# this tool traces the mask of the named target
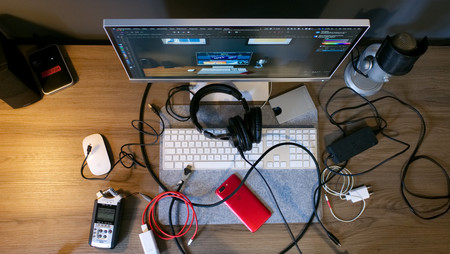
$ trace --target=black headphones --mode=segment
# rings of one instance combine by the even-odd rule
[[[261,142],[262,116],[261,109],[258,107],[249,108],[248,103],[242,95],[236,88],[222,84],[211,84],[203,87],[194,94],[190,103],[190,116],[194,124],[199,132],[203,133],[206,137],[216,139],[225,139],[229,140],[232,146],[242,151],[247,151],[252,149],[252,144]],[[197,114],[199,107],[199,102],[203,97],[213,93],[222,93],[231,95],[242,103],[245,111],[244,120],[239,116],[235,116],[228,119],[227,134],[216,135],[202,128],[198,121]]]

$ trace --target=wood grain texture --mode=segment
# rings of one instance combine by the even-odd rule
[[[116,160],[122,144],[139,142],[138,135],[129,122],[137,118],[141,99],[146,84],[129,81],[111,46],[65,46],[79,79],[75,85],[25,108],[13,109],[0,100],[0,205],[0,253],[106,253],[88,245],[89,230],[95,193],[110,186],[126,194],[140,191],[153,196],[159,192],[157,186],[146,169],[117,167],[106,181],[87,181],[82,179],[79,171],[83,159],[82,138],[93,133],[101,133],[109,140]],[[368,200],[366,211],[356,222],[345,224],[334,220],[328,210],[324,209],[324,223],[341,241],[343,247],[334,247],[317,224],[312,226],[299,244],[304,253],[450,253],[450,213],[431,221],[420,220],[409,211],[400,194],[400,169],[412,151],[411,150],[371,172],[356,179],[357,184],[371,185],[374,195]],[[416,107],[423,115],[427,124],[427,134],[419,154],[431,155],[446,167],[450,167],[448,148],[450,137],[448,126],[450,122],[450,47],[431,47],[425,55],[419,59],[411,73],[400,77],[393,77],[380,94],[392,93]],[[197,238],[189,249],[191,253],[277,253],[291,242],[284,225],[265,225],[252,235],[243,225],[206,225],[201,227]],[[143,253],[139,238],[140,228],[140,217],[146,202],[136,195],[124,200],[125,207],[119,245],[110,253]],[[398,137],[412,145],[416,144],[420,127],[416,114],[394,102],[383,102],[378,105],[380,112],[389,123],[389,127]],[[324,83],[307,83],[308,88],[319,110],[320,151],[328,141],[338,129],[329,123],[321,109],[331,93],[344,85],[342,65],[331,81]],[[422,162],[413,168],[408,182],[413,189],[433,194],[445,194],[445,184],[440,173],[432,166]],[[348,168],[355,172],[368,168],[402,147],[381,138],[379,144],[372,152],[350,162]],[[160,106],[164,105],[168,89],[176,84],[158,83],[153,85],[147,101]],[[359,204],[351,205],[332,199],[337,214],[347,218],[358,212]],[[179,253],[173,241],[158,241],[161,253]],[[158,170],[159,146],[149,146],[149,158],[154,169]],[[299,84],[280,83],[275,85],[274,95]],[[332,106],[337,108],[352,103],[356,97],[349,95]],[[147,110],[145,119],[157,126],[159,120]],[[440,203],[417,201],[418,207],[424,208]],[[298,233],[304,224],[291,224],[294,233]],[[141,155],[138,149],[133,148],[139,159]],[[294,248],[288,253],[296,253]]]

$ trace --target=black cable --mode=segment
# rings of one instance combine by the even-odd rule
[[[86,177],[84,174],[84,168],[85,168],[87,164],[87,160],[92,150],[92,146],[90,145],[88,145],[87,148],[87,152],[85,157],[82,163],[80,173],[82,177],[83,178],[87,180],[102,180],[106,179],[109,174],[110,173],[112,169],[109,170],[104,177],[99,178],[93,177],[94,178]]]
[[[418,217],[425,220],[430,220],[435,219],[447,213],[450,209],[450,180],[449,175],[445,168],[435,160],[428,156],[420,155],[422,156],[413,155],[408,161],[402,171],[401,180],[401,191],[402,197],[408,206],[411,212]],[[405,181],[406,175],[410,167],[413,162],[420,159],[424,159],[429,161],[436,165],[443,173],[445,175],[447,184],[447,195],[433,196],[418,194],[411,191],[407,188]],[[422,215],[422,213],[417,211],[415,207],[411,203],[405,194],[405,191],[411,195],[421,199],[427,199],[431,200],[440,199],[447,199],[447,208],[441,212],[433,215],[429,216]],[[433,208],[429,210],[434,210]]]
[[[168,217],[169,221],[169,225],[171,229],[172,235],[175,235],[175,229],[173,223],[172,216],[172,212],[173,206],[176,200],[180,200],[173,197],[169,206],[169,212]],[[177,246],[181,253],[186,254],[185,250],[184,250],[179,241],[177,237],[175,237],[174,240]],[[184,184],[184,181],[181,181],[176,191],[176,192],[180,192],[180,191]]]
[[[149,146],[154,145],[158,143],[160,138],[165,130],[165,124],[158,110],[155,105],[150,105],[151,109],[155,114],[155,115],[159,117],[161,125],[161,129],[159,133],[156,130],[156,129],[145,121],[141,120],[132,120],[131,123],[132,127],[142,134],[154,137],[154,141],[147,143],[129,143],[122,146],[120,154],[123,155],[133,162],[131,165],[126,165],[121,161],[122,165],[127,168],[130,168],[135,165],[138,165],[145,168],[147,166],[142,163],[136,160],[135,157],[130,149],[131,146]],[[144,125],[151,129],[151,132],[139,128],[140,123],[143,127]],[[124,151],[125,146],[128,148],[128,152]],[[138,126],[135,124],[138,123]]]
[[[333,93],[327,101],[325,105],[325,110],[324,108],[325,113],[331,124],[335,125],[336,126],[342,131],[345,136],[347,134],[341,125],[352,123],[365,120],[366,119],[372,118],[376,120],[377,124],[377,126],[381,129],[382,124],[381,123],[382,121],[377,109],[376,108],[368,99],[358,93],[353,89],[348,87],[342,87]],[[349,90],[351,91],[361,99],[365,102],[364,103],[353,107],[348,107],[341,109],[338,110],[332,113],[329,113],[328,107],[333,100],[335,96],[344,90]],[[348,110],[352,110],[363,107],[364,106],[368,106],[372,109],[373,115],[372,117],[366,117],[350,121],[337,122],[334,118],[334,116],[338,113]]]
[[[151,167],[150,163],[148,159],[146,147],[147,145],[145,142],[144,135],[153,135],[157,137],[155,141],[152,144],[156,143],[161,135],[162,135],[165,129],[164,121],[156,108],[152,104],[152,110],[160,119],[162,126],[160,133],[157,133],[155,129],[150,125],[144,121],[144,116],[146,100],[152,84],[148,83],[144,92],[141,102],[139,117],[139,120],[135,120],[132,122],[132,126],[139,131],[139,137],[140,143],[135,145],[140,145],[143,158],[145,166],[143,165],[148,170],[152,177],[159,186],[165,191],[169,190],[159,179],[153,171]],[[174,233],[174,229],[172,220],[171,215],[173,205],[176,199],[173,198],[170,205],[169,210],[169,223],[173,234]],[[177,238],[174,238],[177,246],[182,253],[186,253],[185,252],[182,247]],[[150,133],[144,130],[144,124],[152,129],[153,133]],[[183,185],[181,183],[177,191],[179,191]],[[136,121],[138,124],[137,129],[134,124]]]
[[[426,124],[424,119],[421,113],[415,108],[411,105],[405,102],[394,96],[385,96],[377,99],[377,100],[390,99],[396,100],[396,101],[412,110],[419,118],[421,125],[421,131],[420,131],[417,143],[412,153],[409,158],[404,165],[401,172],[401,193],[402,197],[412,213],[418,217],[425,220],[431,220],[439,217],[447,213],[450,209],[450,180],[449,175],[447,171],[442,165],[432,158],[428,156],[424,155],[417,155],[418,151],[422,144],[424,140],[426,133]],[[447,185],[447,195],[432,196],[420,194],[411,191],[407,188],[405,180],[410,167],[414,162],[419,160],[427,160],[437,166],[443,173],[446,179]],[[447,207],[441,212],[430,216],[426,216],[417,211],[406,196],[405,191],[411,195],[421,199],[447,199]]]
[[[447,170],[439,163],[431,157],[423,155],[416,155],[423,142],[426,132],[426,123],[421,113],[411,105],[392,95],[383,96],[370,101],[365,98],[352,89],[347,87],[344,87],[337,90],[326,103],[325,111],[331,123],[337,126],[342,131],[345,133],[341,125],[352,123],[370,118],[377,119],[378,132],[389,139],[405,146],[404,149],[379,163],[373,167],[360,173],[350,174],[344,174],[332,170],[327,164],[329,157],[324,160],[327,169],[338,175],[345,176],[358,176],[369,172],[405,152],[410,148],[410,145],[385,133],[387,127],[387,123],[379,114],[374,104],[380,101],[391,99],[396,101],[402,105],[408,108],[418,116],[421,128],[417,143],[412,153],[401,169],[401,176],[400,187],[402,197],[412,213],[418,217],[425,220],[429,220],[437,218],[447,213],[450,209],[450,179]],[[447,195],[431,196],[413,192],[407,188],[405,180],[410,167],[416,160],[426,160],[438,167],[445,177],[447,185]],[[447,199],[447,206],[442,212],[432,215],[426,216],[415,208],[407,197],[405,192],[420,199],[429,199],[433,200],[440,199]],[[348,89],[357,95],[358,95],[366,102],[355,106],[343,108],[336,111],[330,114],[328,111],[328,107],[330,102],[336,94],[345,89]],[[348,110],[352,110],[361,108],[365,106],[370,106],[373,110],[375,116],[369,117],[365,117],[353,120],[337,122],[334,118],[337,114]],[[380,124],[384,122],[384,126]]]
[[[319,223],[319,224],[323,229],[329,238],[335,245],[340,246],[341,246],[339,239],[330,232],[323,224],[317,212],[318,211],[318,207],[320,203],[321,190],[322,186],[330,181],[335,175],[331,176],[327,181],[323,182],[319,179],[320,183],[318,187],[315,188],[313,198],[314,211],[311,215],[308,221],[302,230],[296,238],[295,241],[298,242],[304,235],[309,227],[312,223],[314,218],[316,218]],[[293,243],[292,243],[280,252],[281,253],[285,253],[290,250],[293,246]]]
[[[159,117],[162,124],[162,127],[160,133],[157,133],[157,131],[151,125],[144,121],[137,120],[133,120],[131,123],[133,127],[133,128],[137,130],[143,134],[153,136],[157,137],[156,138],[156,139],[152,144],[156,143],[161,135],[162,135],[165,129],[165,125],[164,122],[158,112],[157,115]],[[135,125],[136,121],[138,124],[142,124],[152,129],[152,132],[150,132],[143,130],[142,130],[138,128],[140,127]]]
[[[350,61],[352,62],[352,66],[355,71],[360,74],[366,78],[368,78],[368,74],[364,74],[361,70],[360,71],[357,65],[360,57],[359,49],[356,46],[355,48],[358,53],[357,57],[354,57],[353,55],[353,51],[351,51],[351,59]]]
[[[168,93],[168,97],[165,104],[166,110],[168,114],[178,121],[180,121],[184,122],[190,120],[190,115],[184,116],[177,113],[175,111],[173,107],[173,103],[172,100],[175,95],[180,92],[186,91],[193,95],[195,94],[190,90],[190,85],[188,85],[184,84],[176,87],[171,88]]]
[[[346,125],[364,121],[368,119],[375,119],[377,128],[375,133],[379,133],[385,137],[391,140],[404,146],[402,150],[387,158],[370,168],[358,173],[349,174],[345,174],[338,172],[334,170],[329,167],[327,162],[330,158],[330,155],[324,159],[324,164],[326,168],[335,174],[342,176],[357,176],[365,174],[370,172],[391,160],[406,152],[410,148],[409,144],[393,137],[385,133],[388,125],[386,120],[381,117],[377,109],[374,104],[379,101],[388,98],[387,96],[375,99],[376,100],[369,100],[358,93],[354,89],[347,87],[342,87],[333,93],[330,97],[327,102],[324,110],[331,124],[337,126],[346,136],[346,133],[342,125]],[[352,92],[365,102],[354,106],[342,108],[337,110],[332,113],[329,112],[328,108],[331,102],[337,94],[344,90],[349,90]],[[366,106],[370,107],[370,108],[374,116],[367,116],[358,118],[351,120],[346,120],[338,122],[334,119],[338,113],[340,113],[361,108]]]
[[[450,180],[449,175],[447,171],[442,165],[432,158],[428,156],[422,155],[416,155],[423,142],[426,134],[426,124],[424,119],[421,113],[415,108],[411,105],[403,101],[396,97],[392,96],[385,96],[384,98],[388,98],[393,99],[404,105],[412,110],[419,117],[421,124],[421,131],[416,145],[411,155],[404,165],[402,169],[401,176],[401,191],[402,197],[412,213],[418,217],[425,220],[431,220],[439,217],[447,213],[450,209]],[[421,159],[430,161],[440,169],[443,173],[446,179],[447,185],[447,195],[433,196],[418,194],[409,190],[406,185],[405,181],[407,173],[411,165],[416,161]],[[421,199],[447,199],[447,208],[443,211],[439,213],[429,216],[425,216],[416,210],[409,200],[405,195],[405,191],[414,196]]]
[[[294,145],[299,147],[306,151],[313,160],[315,164],[318,180],[318,186],[315,188],[313,196],[313,205],[314,209],[308,221],[293,242],[281,251],[280,253],[285,253],[291,249],[294,245],[294,244],[298,243],[307,231],[311,225],[313,221],[314,217],[316,218],[323,229],[331,241],[338,246],[341,246],[339,239],[335,236],[323,225],[317,212],[318,211],[318,207],[320,203],[321,189],[323,184],[321,181],[319,164],[313,154],[306,148],[298,144],[294,143],[289,143],[290,145]],[[279,143],[282,144],[284,143]]]
[[[165,125],[163,120],[157,109],[154,105],[151,105],[151,110],[159,117],[162,124],[161,131],[158,133],[151,125],[146,122],[142,120],[132,120],[131,124],[133,128],[137,130],[142,134],[153,136],[156,137],[154,141],[150,143],[131,143],[125,144],[121,146],[119,154],[119,158],[111,167],[104,177],[97,178],[87,177],[84,174],[84,169],[87,164],[87,159],[91,152],[93,146],[89,145],[87,148],[87,154],[82,164],[81,169],[81,175],[84,179],[89,180],[105,180],[120,161],[123,167],[128,168],[132,168],[135,164],[145,168],[146,167],[142,162],[137,161],[135,157],[130,149],[131,146],[145,146],[152,145],[156,144],[161,136],[165,129]],[[138,128],[140,127],[135,124],[144,125],[151,129],[151,132],[143,130]],[[131,161],[131,164],[127,165],[124,161],[124,157]],[[125,147],[127,147],[129,151],[124,151]]]
[[[125,167],[128,168],[130,168],[134,165],[125,165],[123,161],[123,160],[125,157],[129,158],[133,157],[133,155],[122,151],[121,152],[119,155],[119,159],[113,164],[107,173],[105,173],[104,177],[88,177],[84,175],[84,168],[85,168],[87,164],[87,160],[91,152],[92,148],[92,146],[90,145],[88,145],[87,150],[87,154],[84,160],[83,161],[80,172],[82,177],[87,180],[105,180],[109,175],[115,167],[119,162]]]
[[[282,211],[274,194],[271,187],[262,174],[255,166],[257,164],[252,164],[251,162],[247,160],[242,150],[243,149],[238,149],[239,152],[242,158],[250,165],[255,168],[256,171],[262,179],[267,187],[278,210],[283,221],[291,238],[299,253],[302,253],[301,249],[299,248],[298,244],[295,240],[295,238],[289,225]]]
[[[139,135],[140,144],[145,144],[145,140],[143,131],[143,127],[145,108],[147,97],[150,89],[152,85],[152,83],[148,83],[146,87],[142,98],[139,115],[139,121],[138,125]],[[145,145],[141,145],[141,151],[145,166],[150,174],[154,180],[164,191],[168,191],[169,190],[159,179],[153,171],[150,162],[148,158],[148,154]]]

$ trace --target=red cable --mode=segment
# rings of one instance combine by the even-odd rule
[[[191,228],[195,220],[195,231],[191,239],[192,242],[198,230],[198,223],[196,214],[193,206],[190,200],[183,194],[179,192],[170,191],[161,193],[154,198],[146,207],[143,213],[142,218],[142,225],[146,224],[145,216],[148,210],[148,216],[150,220],[149,224],[153,232],[161,239],[168,240],[180,237],[186,234]],[[174,198],[182,200],[186,206],[187,215],[185,223],[181,230],[177,234],[173,235],[164,231],[159,225],[155,217],[156,211],[156,206],[158,202],[165,198]],[[190,211],[190,210],[192,210],[192,217]]]

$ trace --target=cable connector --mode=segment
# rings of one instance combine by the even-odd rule
[[[353,189],[349,191],[347,195],[345,196],[346,200],[350,200],[354,203],[357,202],[370,198],[370,194],[371,195],[374,193],[368,190],[372,187],[363,185],[363,186],[358,187]]]
[[[341,244],[337,237],[332,234],[331,232],[327,231],[327,235],[332,242],[336,245],[340,247],[341,247]]]
[[[139,192],[140,196],[145,200],[150,203],[152,200],[149,196],[143,193]]]
[[[159,110],[159,109],[156,105],[152,104],[148,104],[148,107],[158,116],[160,115]]]
[[[86,157],[91,153],[92,149],[92,145],[90,143],[87,147],[87,156]]]
[[[177,183],[178,186],[185,183],[186,181],[190,176],[192,172],[192,165],[188,165],[184,168],[183,173],[181,180]]]
[[[145,224],[144,223],[141,227],[143,233],[139,234],[140,240],[145,254],[158,254],[160,253],[152,231],[148,229],[147,225]]]

